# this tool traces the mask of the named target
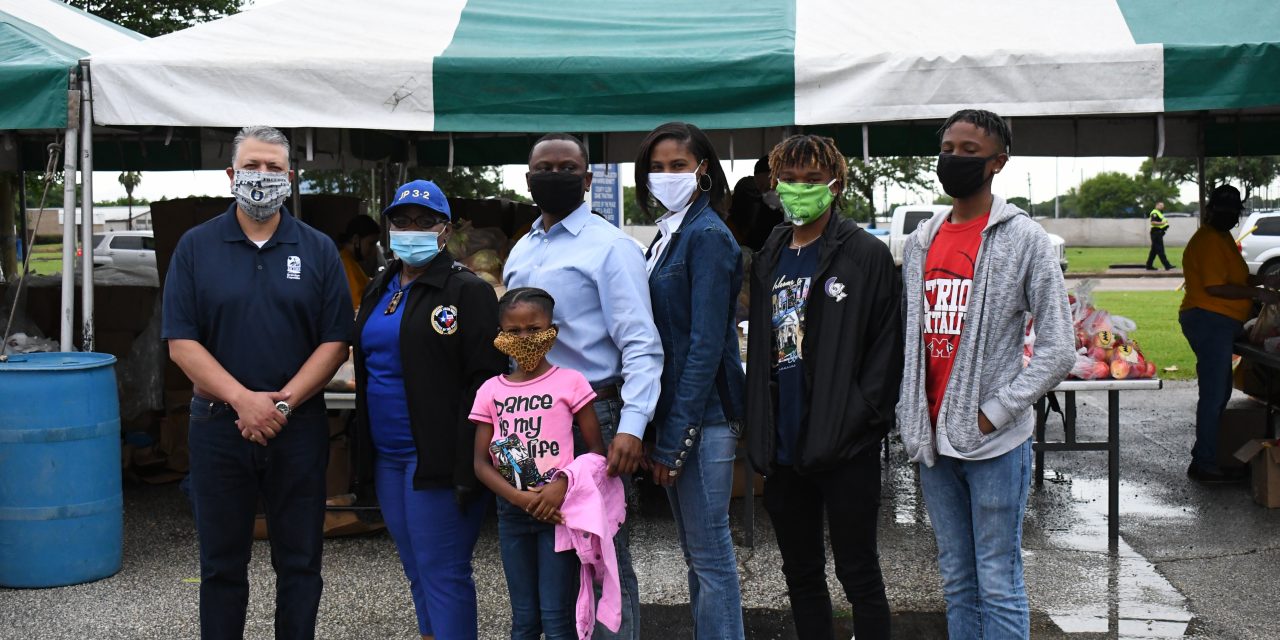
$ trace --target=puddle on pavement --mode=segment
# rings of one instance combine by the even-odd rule
[[[893,510],[895,523],[901,525],[929,525],[927,511],[918,484],[916,465],[899,460],[885,464],[888,477],[884,479],[883,486],[889,490],[890,495],[884,496],[884,502],[889,504]]]
[[[1101,567],[1091,567],[1082,574],[1074,595],[1083,599],[1085,603],[1048,611],[1049,616],[1062,631],[1069,633],[1101,633],[1127,638],[1163,638],[1182,637],[1193,617],[1185,597],[1139,553],[1120,537],[1114,555],[1110,554],[1107,539],[1107,483],[1105,479],[1076,478],[1061,481],[1058,486],[1070,484],[1070,500],[1075,517],[1068,527],[1060,529],[1045,529],[1044,535],[1051,548],[1075,551],[1101,552]],[[1122,524],[1136,519],[1176,521],[1194,519],[1198,512],[1191,506],[1167,504],[1152,496],[1150,488],[1122,481],[1120,485],[1120,511]]]

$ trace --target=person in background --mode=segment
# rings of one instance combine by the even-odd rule
[[[275,637],[285,639],[313,639],[322,589],[321,567],[326,490],[325,473],[329,457],[328,421],[322,389],[346,358],[352,315],[339,255],[331,239],[293,217],[283,206],[291,192],[288,139],[274,127],[254,126],[242,128],[233,139],[232,164],[227,170],[235,202],[226,212],[184,233],[175,251],[164,283],[162,332],[171,357],[193,383],[189,430],[190,484],[200,556],[200,630],[206,640],[243,638],[249,594],[248,567],[252,551],[255,514],[260,499],[264,503],[276,584]]]
[[[731,536],[728,513],[742,407],[744,379],[735,322],[736,300],[742,284],[741,251],[719,214],[728,186],[719,160],[707,136],[694,125],[674,121],[655,128],[641,144],[636,163],[637,200],[647,214],[653,197],[665,213],[658,219],[659,235],[648,252],[649,288],[664,357],[661,393],[648,435],[652,445],[648,458],[653,481],[666,489],[686,562],[695,636],[700,639],[740,639],[744,635],[736,557]]]
[[[1167,232],[1169,224],[1164,214],[1165,202],[1157,202],[1154,208],[1148,215],[1150,231],[1151,246],[1146,265],[1146,270],[1155,270],[1154,263],[1158,256],[1166,271],[1174,268],[1167,258],[1165,252],[1164,237]]]
[[[568,479],[558,472],[569,467],[577,455],[588,452],[603,455],[605,450],[592,404],[596,394],[581,373],[551,365],[545,357],[555,341],[559,328],[552,322],[554,299],[541,289],[521,288],[509,290],[498,303],[500,331],[495,345],[517,363],[512,373],[491,378],[478,391],[469,417],[475,425],[474,466],[477,477],[497,495],[500,549],[512,610],[512,640],[524,640],[576,640],[576,598],[579,588],[579,561],[574,549],[557,552],[555,525],[564,523],[560,511],[568,486]],[[573,425],[577,425],[586,449],[576,451]]]
[[[336,240],[350,290],[353,310],[357,310],[370,278],[363,265],[374,256],[381,230],[377,222],[365,215],[357,215],[351,219],[342,233]]]
[[[740,245],[754,251],[759,251],[776,226],[783,222],[783,216],[776,193],[772,191],[768,161],[768,157],[760,159],[755,163],[752,176],[744,177],[737,182],[732,192],[732,202],[729,213],[729,222]]]
[[[492,287],[456,262],[447,248],[451,230],[451,210],[443,192],[431,181],[416,180],[399,187],[382,215],[389,225],[389,242],[396,259],[369,284],[356,318],[353,346],[356,381],[355,475],[358,487],[374,486],[382,514],[395,543],[410,587],[422,638],[469,639],[477,638],[477,604],[472,572],[472,556],[488,502],[475,476],[472,456],[475,429],[467,417],[482,383],[507,369],[508,361],[492,344],[497,332],[497,300]]]
[[[1031,439],[1035,418],[1031,406],[1065,378],[1075,361],[1075,336],[1063,276],[1048,234],[1021,209],[992,194],[992,180],[1007,164],[1012,135],[1006,121],[990,111],[964,109],[952,115],[941,128],[937,177],[954,206],[922,223],[907,239],[903,255],[905,366],[897,416],[905,450],[912,461],[919,463],[920,484],[937,543],[950,639],[1029,639],[1030,615],[1023,574],[1021,540],[1031,474]],[[1036,337],[1033,355],[1024,367],[1024,340],[1028,314],[1035,318]]]
[[[855,636],[860,640],[887,640],[890,636],[890,611],[877,551],[877,529],[881,490],[880,445],[892,425],[902,361],[900,294],[896,268],[887,246],[839,213],[838,201],[847,180],[846,160],[831,138],[797,134],[778,144],[768,156],[769,168],[788,223],[776,228],[752,263],[746,406],[748,451],[753,468],[766,477],[764,500],[776,533],[797,635],[802,640],[834,638],[835,630],[827,584],[823,523],[825,515],[837,577],[852,608]]]
[[[590,382],[597,395],[594,408],[608,453],[608,475],[622,477],[630,506],[637,505],[630,479],[644,457],[642,440],[657,403],[663,360],[661,342],[654,324],[643,251],[627,234],[591,212],[585,198],[591,181],[585,144],[566,133],[551,133],[540,138],[531,149],[526,177],[532,198],[542,214],[513,248],[504,267],[504,282],[508,289],[531,286],[546,290],[556,301],[553,319],[561,330],[547,357],[551,364],[581,372]],[[622,623],[616,634],[597,624],[593,638],[639,638],[639,589],[628,546],[629,522],[614,537],[621,583]]]
[[[1232,393],[1232,365],[1233,343],[1243,333],[1243,324],[1251,316],[1254,300],[1269,305],[1280,301],[1280,294],[1266,287],[1280,287],[1280,277],[1251,276],[1230,231],[1238,224],[1243,206],[1239,192],[1234,186],[1224,185],[1212,190],[1206,206],[1206,220],[1193,235],[1183,253],[1183,266],[1186,282],[1184,298],[1180,307],[1179,320],[1183,333],[1195,355],[1199,394],[1196,412],[1196,437],[1186,475],[1193,480],[1204,483],[1236,481],[1223,473],[1217,464],[1218,431],[1220,419]]]

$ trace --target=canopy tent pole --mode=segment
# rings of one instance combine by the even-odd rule
[[[16,224],[18,232],[19,248],[18,257],[25,262],[26,253],[30,251],[30,233],[28,228],[26,180],[23,162],[21,139],[15,136],[16,154],[18,169],[17,175],[18,183],[18,204]],[[25,277],[26,273],[21,273]]]
[[[1197,123],[1197,148],[1196,161],[1199,213],[1199,226],[1205,225],[1206,197],[1205,158],[1205,135],[1203,117]]]
[[[95,248],[93,241],[93,178],[92,99],[88,63],[81,62],[81,144],[82,206],[82,316],[82,351],[93,352],[95,348],[94,309],[93,253]]]
[[[71,88],[68,92],[68,110],[67,127],[64,134],[63,163],[64,192],[63,196],[62,279],[60,350],[64,352],[72,351],[74,304],[76,189],[77,149],[79,114],[79,91]],[[73,71],[70,75],[70,86],[75,86],[75,76]]]

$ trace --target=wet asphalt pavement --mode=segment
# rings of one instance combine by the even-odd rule
[[[1184,474],[1192,438],[1195,383],[1170,383],[1163,391],[1122,394],[1121,541],[1113,553],[1106,541],[1106,453],[1048,453],[1046,485],[1032,491],[1025,526],[1024,554],[1035,638],[1184,637],[1215,639],[1276,638],[1275,606],[1280,600],[1280,510],[1269,511],[1253,504],[1246,484],[1204,487],[1189,482]],[[198,573],[195,536],[189,508],[176,485],[127,485],[124,568],[116,576],[90,584],[43,590],[0,590],[0,638],[196,638]],[[894,638],[945,638],[944,607],[935,559],[936,549],[914,473],[895,444],[885,467],[880,531],[882,564],[895,619]],[[417,638],[407,585],[389,536],[383,534],[327,541],[319,638]],[[643,606],[643,638],[690,638],[684,567],[664,496],[649,491],[632,537]],[[749,638],[793,638],[778,553],[767,515],[757,501],[754,550],[744,547],[740,499],[732,507]],[[488,523],[476,551],[476,580],[480,596],[481,638],[506,638],[509,613],[497,547],[495,523]],[[266,543],[256,543],[251,572],[252,592],[246,638],[271,638],[274,583]],[[1079,395],[1080,439],[1101,437],[1105,432],[1105,394]],[[852,623],[845,612],[839,620],[849,638]],[[829,569],[831,593],[842,594]]]

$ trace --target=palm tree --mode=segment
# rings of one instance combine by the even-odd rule
[[[133,217],[132,212],[133,196],[132,196],[134,188],[140,184],[142,179],[140,172],[134,171],[126,171],[121,173],[118,179],[122,186],[125,188],[128,200],[128,212],[127,229],[133,230]]]

